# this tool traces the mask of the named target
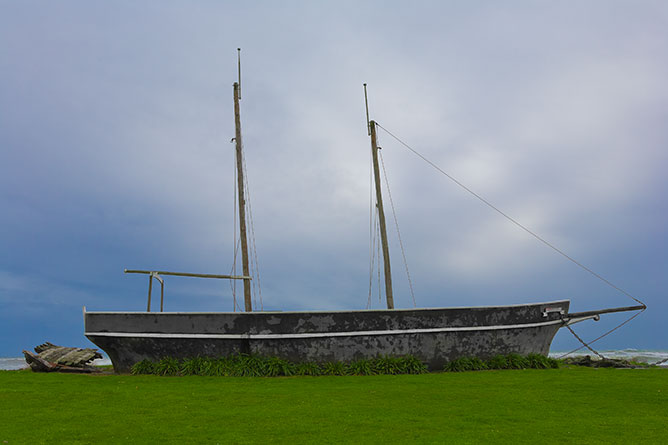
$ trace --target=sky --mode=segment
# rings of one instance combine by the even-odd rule
[[[123,274],[124,268],[226,274],[232,270],[234,253],[234,123],[232,85],[237,79],[237,47],[242,47],[242,129],[259,272],[257,304],[265,310],[339,310],[380,308],[377,271],[370,276],[370,153],[362,84],[368,83],[370,117],[456,179],[572,257],[648,305],[646,313],[594,345],[600,348],[668,349],[668,335],[662,318],[668,309],[668,199],[668,3],[661,1],[478,1],[194,2],[172,1],[0,1],[0,356],[14,356],[43,342],[92,347],[83,334],[82,306],[92,310],[139,311],[146,310],[147,277]],[[570,299],[572,312],[637,304],[550,249],[490,209],[379,129],[379,142],[417,307],[498,305]],[[165,277],[166,311],[233,311],[232,288],[228,281]],[[414,307],[387,192],[384,191],[397,308]],[[573,326],[588,341],[620,323],[628,314],[616,314]],[[565,351],[581,345],[567,330],[559,331],[551,349]]]

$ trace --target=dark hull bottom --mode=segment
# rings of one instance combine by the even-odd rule
[[[386,355],[396,356],[413,355],[425,362],[431,370],[441,369],[446,362],[464,356],[487,358],[499,354],[517,353],[524,355],[532,353],[547,354],[554,335],[563,324],[560,317],[568,312],[569,301],[512,306],[379,311],[238,313],[164,313],[84,312],[86,336],[108,354],[117,372],[128,372],[133,364],[143,359],[158,360],[166,356],[180,358],[203,356],[219,357],[241,352],[280,357],[293,361],[349,361]]]

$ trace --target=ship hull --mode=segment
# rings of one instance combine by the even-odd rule
[[[85,335],[109,355],[116,372],[129,372],[133,364],[143,359],[158,360],[164,357],[186,358],[200,356],[220,357],[238,353],[248,353],[278,357],[296,362],[307,361],[350,361],[387,355],[392,356],[412,355],[424,362],[431,371],[441,369],[446,362],[465,356],[488,358],[498,354],[547,354],[554,335],[564,324],[562,317],[568,313],[569,300],[507,306],[394,310],[287,312],[219,313],[84,312]]]

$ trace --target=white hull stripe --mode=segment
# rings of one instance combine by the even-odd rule
[[[109,332],[85,332],[85,336],[134,338],[170,338],[193,339],[251,339],[260,340],[283,339],[317,338],[336,337],[369,336],[433,333],[479,331],[536,328],[558,324],[562,324],[563,320],[553,320],[544,322],[508,325],[433,328],[394,330],[362,331],[298,333],[292,334],[221,334],[155,333]],[[568,320],[568,325],[585,319]]]

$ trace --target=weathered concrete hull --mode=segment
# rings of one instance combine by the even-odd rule
[[[563,323],[560,316],[568,313],[569,300],[509,306],[483,307],[325,312],[187,313],[110,312],[84,312],[85,335],[108,354],[117,372],[128,372],[133,364],[143,359],[158,360],[165,357],[223,356],[241,352],[275,356],[294,361],[349,361],[383,355],[401,356],[410,354],[422,360],[431,369],[440,369],[447,361],[466,356],[490,357],[499,354],[517,353],[525,355],[531,353],[547,354],[554,336]]]

